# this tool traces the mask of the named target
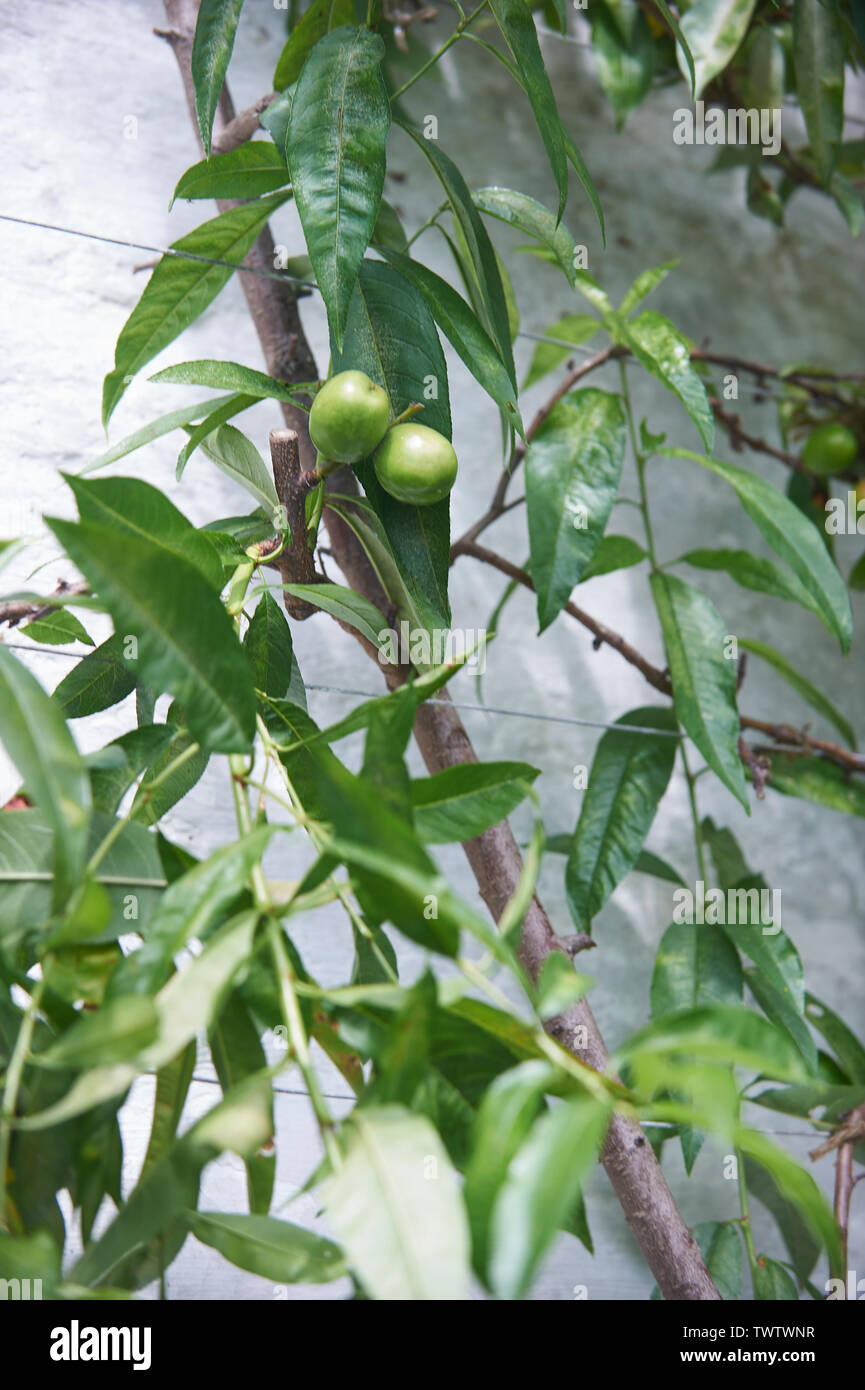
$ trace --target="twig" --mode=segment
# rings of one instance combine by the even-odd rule
[[[46,600],[37,601],[11,601],[0,604],[0,625],[7,622],[10,627],[16,626],[21,622],[27,620],[31,622],[48,615],[64,605]],[[55,591],[57,596],[82,595],[89,593],[89,586],[84,583],[71,585],[61,579]]]
[[[776,743],[793,745],[793,750],[803,754],[816,753],[825,758],[836,763],[847,771],[865,774],[865,756],[849,751],[836,744],[812,737],[807,731],[785,724],[775,724],[741,715],[740,726],[744,729],[749,729],[763,733],[773,739]]]
[[[224,154],[239,147],[248,141],[260,127],[260,116],[278,96],[272,92],[260,98],[251,106],[238,114],[224,126],[217,137],[213,139],[211,152],[215,155]]]
[[[593,645],[596,650],[602,645],[607,645],[617,650],[627,662],[637,668],[651,685],[665,695],[672,696],[672,687],[668,673],[654,666],[635,649],[619,634],[600,623],[572,602],[564,604],[564,611],[589,630],[595,639]],[[472,542],[463,542],[462,553],[477,559],[497,569],[530,591],[535,592],[534,583],[527,572],[493,551]]]
[[[771,771],[771,766],[767,758],[759,754],[759,750],[752,750],[741,735],[738,740],[738,749],[742,761],[751,773],[756,795],[759,800],[763,800],[765,796],[765,784],[770,779]]]
[[[865,1138],[865,1102],[847,1114],[839,1128],[835,1130],[828,1140],[810,1153],[811,1160],[816,1160],[837,1149],[833,1210],[841,1245],[841,1269],[846,1271],[848,1264],[849,1223],[852,1194],[856,1184],[865,1174],[853,1177],[854,1148],[857,1141]]]
[[[464,533],[451,547],[450,560],[451,565],[460,554],[469,553],[467,547],[506,510],[505,501],[508,488],[516,470],[525,457],[526,445],[520,444],[514,449],[507,467],[503,470],[487,512]],[[559,402],[579,380],[609,361],[627,354],[627,348],[611,345],[571,369],[555,392],[537,412],[526,432],[526,444],[530,443]]]

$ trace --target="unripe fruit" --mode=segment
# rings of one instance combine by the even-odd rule
[[[802,460],[809,470],[821,476],[830,476],[844,471],[852,465],[858,454],[858,444],[855,434],[845,425],[836,421],[829,421],[818,426],[811,434],[805,444],[802,454]]]
[[[386,432],[390,417],[390,406],[387,393],[362,371],[348,370],[333,376],[318,392],[310,410],[309,429],[312,442],[326,461],[354,464],[372,453]]]
[[[456,454],[446,437],[429,427],[411,422],[391,427],[374,456],[375,473],[381,486],[397,500],[416,505],[429,505],[445,498],[452,489],[458,470]]]

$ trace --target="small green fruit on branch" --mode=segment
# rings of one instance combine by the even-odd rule
[[[329,380],[316,395],[310,411],[309,424],[310,437],[321,455],[330,462],[341,464],[354,464],[371,454],[384,436],[390,420],[390,403],[386,392],[361,371],[349,370],[338,374]]]
[[[380,485],[392,496],[402,502],[417,505],[430,505],[443,499],[450,493],[456,479],[458,464],[452,445],[442,434],[424,425],[409,423],[394,426],[389,430],[374,456],[375,473]]]
[[[397,500],[416,505],[430,505],[445,498],[453,487],[457,471],[457,458],[449,441],[436,430],[410,422],[423,407],[420,403],[411,403],[391,424],[388,394],[362,371],[350,370],[336,374],[320,389],[311,407],[309,421],[310,436],[323,460],[315,470],[303,474],[298,482],[307,491],[343,464],[354,464],[374,453],[375,472],[381,486]]]

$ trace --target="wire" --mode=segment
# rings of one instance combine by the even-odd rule
[[[283,283],[291,283],[309,289],[317,289],[316,284],[293,277],[284,272],[271,271],[223,260],[215,259],[171,247],[159,247],[122,239],[107,237],[94,233],[0,213],[0,220],[16,224],[65,234],[106,244],[147,251],[178,258],[183,258],[259,276]]]
[[[429,698],[422,703],[488,714],[575,726],[649,735],[653,737],[665,737],[679,740],[682,736],[678,732],[641,726],[582,719],[570,716],[559,716],[458,701]],[[318,693],[331,693],[373,700],[386,697],[379,692],[373,692],[327,684],[305,683],[306,690]],[[9,649],[23,651],[35,655],[53,656],[76,660],[84,659],[81,654],[48,647],[38,648],[15,643],[3,643]]]

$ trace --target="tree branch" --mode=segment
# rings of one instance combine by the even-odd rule
[[[614,1114],[601,1158],[630,1226],[665,1297],[670,1300],[716,1300],[720,1298],[697,1245],[678,1210],[651,1146],[637,1123]],[[296,301],[289,286],[259,277],[243,276],[244,288],[270,375],[287,382],[315,379],[318,375],[300,325]],[[508,824],[504,821],[465,846],[482,897],[497,921],[518,883],[523,862]],[[431,770],[477,760],[466,732],[450,703],[421,706],[414,730],[427,767]],[[587,1002],[582,1001],[545,1025],[573,1053],[602,1071],[607,1066],[608,1053]],[[350,529],[326,507],[325,520],[335,558],[350,584],[374,602],[381,602],[382,587],[358,541],[347,542]],[[190,62],[197,7],[195,0],[164,0],[174,48],[195,124]],[[524,923],[519,954],[534,979],[551,951],[560,949],[554,929],[537,899],[533,899]],[[281,405],[288,426],[300,434],[302,466],[312,468],[303,455],[314,451],[308,439],[306,415],[286,403]],[[328,483],[343,492],[357,488],[349,469],[330,476]],[[251,254],[268,258],[274,244],[266,233]],[[223,119],[231,119],[229,99],[223,94]]]

